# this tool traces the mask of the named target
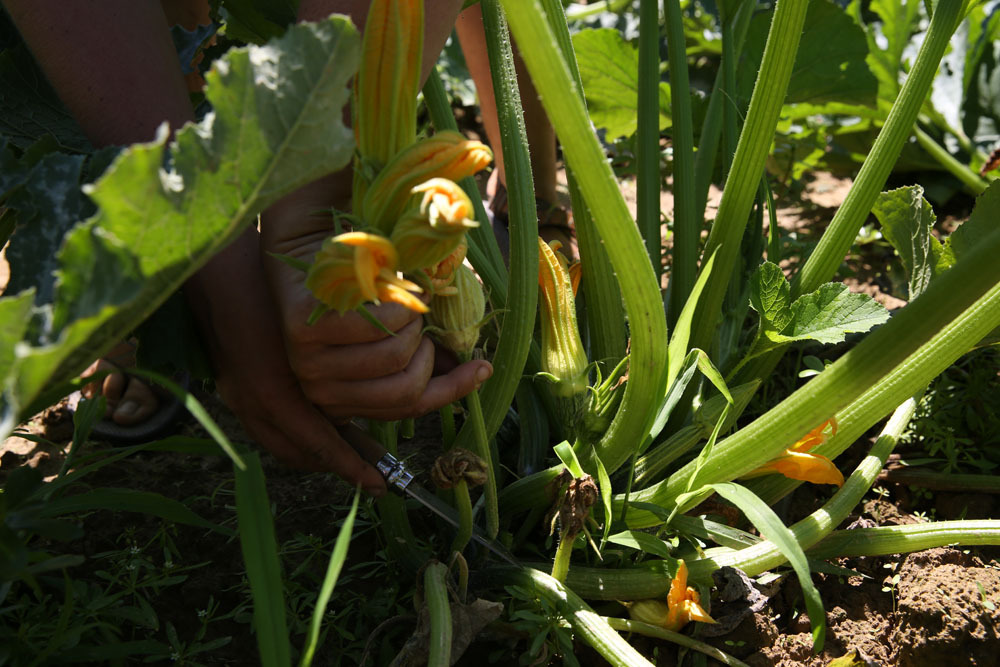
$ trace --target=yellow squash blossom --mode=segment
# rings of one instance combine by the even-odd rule
[[[708,623],[716,623],[700,605],[700,596],[696,589],[687,586],[688,571],[684,561],[680,559],[677,573],[671,583],[666,602],[654,599],[625,603],[632,619],[661,627],[674,632],[680,631],[688,622],[693,621]]]
[[[391,233],[394,225],[411,203],[414,188],[434,178],[440,178],[456,181],[476,173],[486,167],[492,159],[492,153],[488,147],[480,142],[466,139],[458,132],[441,131],[430,137],[410,145],[394,156],[367,189],[360,207],[360,216],[368,224],[387,234]]]
[[[574,296],[566,259],[543,240],[538,238],[541,330],[541,368],[555,383],[554,394],[562,398],[583,394],[588,386],[588,363],[578,329]]]
[[[814,447],[827,441],[828,438],[836,434],[837,424],[835,418],[830,418],[815,428],[789,448],[785,450],[784,454],[755,470],[747,476],[754,476],[776,472],[792,479],[820,484],[830,484],[842,486],[845,478],[829,458],[819,455],[807,453]]]
[[[394,302],[418,312],[427,312],[427,306],[411,292],[421,291],[418,285],[397,276],[396,267],[398,260],[397,252],[389,240],[377,235],[361,232],[351,232],[333,237],[324,242],[307,274],[306,285],[317,299],[325,305],[341,314],[357,308],[366,302]]]
[[[455,273],[465,260],[468,248],[467,241],[463,238],[450,254],[432,266],[422,268],[423,272],[427,275],[430,280],[433,294],[445,295],[454,294],[457,290],[453,285]]]
[[[398,152],[416,140],[416,102],[420,84],[424,21],[422,0],[373,0],[366,21],[362,45],[362,55],[354,86],[354,127],[358,152],[363,157],[384,166]]]
[[[399,269],[405,273],[434,266],[448,257],[463,242],[466,230],[479,226],[473,218],[472,202],[462,189],[452,181],[441,178],[434,178],[413,188],[411,194],[421,197],[419,207],[408,210],[396,223],[392,230],[391,239],[397,250],[400,258]]]

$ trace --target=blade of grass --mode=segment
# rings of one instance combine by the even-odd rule
[[[326,574],[322,583],[313,613],[307,637],[299,663],[300,667],[309,667],[315,654],[324,615],[346,557],[360,498],[360,487],[356,490],[351,508],[340,530],[330,557]]]
[[[280,563],[272,516],[264,476],[257,453],[247,453],[242,470],[234,464],[237,515],[241,548],[253,599],[253,617],[261,663],[265,667],[288,667],[291,663],[291,657]]]

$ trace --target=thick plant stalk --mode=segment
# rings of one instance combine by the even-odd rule
[[[424,593],[430,618],[429,647],[429,655],[427,663],[429,667],[448,667],[451,663],[452,623],[447,585],[446,580],[448,569],[443,563],[433,562],[427,566],[424,572]]]
[[[542,101],[562,143],[564,154],[580,185],[612,264],[616,267],[632,336],[629,378],[619,411],[597,449],[609,474],[629,459],[636,443],[647,433],[654,409],[663,395],[667,334],[658,287],[641,238],[625,204],[566,64],[538,0],[527,2],[504,0],[512,30],[537,89],[546,91]]]
[[[852,429],[864,430],[905,399],[912,395],[1000,324],[1000,264],[994,260],[1000,249],[1000,229],[981,240],[978,246],[930,286],[926,292],[827,369],[774,408],[716,446],[693,481],[695,463],[688,464],[664,482],[632,494],[631,501],[652,502],[668,507],[688,488],[696,489],[705,484],[731,480],[768,462],[805,433],[829,417],[837,415],[840,423],[848,421]],[[628,522],[631,527],[651,526],[661,522],[655,515],[630,508]],[[841,412],[850,405],[856,412],[847,420]],[[613,500],[620,506],[624,499],[619,495]],[[857,400],[864,395],[868,401],[863,405]]]
[[[577,535],[570,536],[568,533],[561,536],[554,558],[552,567],[551,576],[559,582],[564,582],[568,573],[571,559],[572,550]]]
[[[478,390],[473,390],[466,398],[466,404],[469,411],[469,417],[468,421],[474,447],[472,449],[487,465],[487,476],[484,486],[484,497],[486,512],[487,533],[489,537],[495,538],[499,531],[498,495],[494,462],[491,453]]]
[[[452,544],[452,552],[461,553],[471,538],[473,530],[473,518],[472,507],[468,484],[464,479],[459,479],[454,486],[454,498],[459,520],[455,537]]]
[[[587,328],[590,335],[590,358],[613,367],[625,356],[627,344],[625,326],[625,313],[622,303],[622,298],[615,272],[580,188],[578,181],[571,168],[566,171],[582,266],[585,266],[582,279],[587,312],[600,313],[600,317],[587,317]],[[567,66],[582,105],[586,107],[581,80],[561,0],[542,0],[542,5],[560,51]]]
[[[922,105],[928,94],[942,57],[963,13],[964,0],[941,0],[935,4],[928,31],[908,76],[850,190],[816,247],[792,282],[792,298],[813,291],[835,274],[871,209],[915,124]]]
[[[609,625],[606,619],[596,613],[574,592],[550,576],[534,568],[525,567],[516,569],[512,568],[501,570],[496,575],[505,583],[525,587],[556,608],[570,623],[578,636],[597,651],[602,657],[615,667],[653,667],[651,663],[637,651]]]
[[[482,411],[487,441],[495,435],[510,405],[523,372],[531,344],[538,298],[537,278],[538,272],[537,221],[530,164],[513,60],[506,23],[497,0],[485,0],[481,2],[507,177],[510,239],[510,268],[507,303],[508,315],[503,318],[494,361],[494,374],[482,388]],[[457,445],[476,451],[476,445],[469,441],[476,437],[471,423],[467,423],[458,434]],[[493,503],[491,511],[495,511],[496,485],[492,484]],[[488,484],[486,491],[488,499],[491,492]]]
[[[700,239],[701,223],[696,219],[693,126],[684,27],[679,0],[663,0],[667,32],[673,128],[671,132],[673,152],[674,232],[670,282],[670,324],[672,328],[694,286],[697,272],[697,252]],[[659,257],[659,234],[656,238],[656,261]],[[649,147],[658,151],[658,141]],[[659,207],[657,198],[657,233]]]
[[[630,632],[668,641],[704,654],[730,667],[748,667],[747,664],[731,656],[716,648],[702,642],[697,641],[684,634],[667,630],[658,626],[629,619],[614,617],[604,617],[609,625],[616,630]]]
[[[844,485],[824,506],[789,528],[804,550],[819,542],[836,528],[858,504],[863,496],[871,487],[913,415],[918,399],[910,398],[898,407],[880,435],[868,456],[862,461]],[[697,580],[707,580],[713,570],[726,566],[737,567],[752,577],[784,563],[786,559],[776,545],[769,541],[763,541],[755,545],[738,550],[722,548],[707,550],[705,558],[689,562],[690,577]]]
[[[659,117],[659,17],[658,0],[639,0],[639,32],[638,97],[636,143],[637,187],[636,198],[636,223],[645,241],[647,252],[658,282],[662,271],[660,220]],[[692,285],[696,258],[692,255],[691,276]],[[672,283],[677,273],[676,260],[671,277]],[[671,62],[671,81],[673,85],[673,66]],[[674,35],[670,34],[670,43],[672,47]],[[675,239],[675,259],[678,252]],[[680,42],[683,48],[683,29]],[[685,90],[687,84],[685,63]]]
[[[772,142],[776,125],[788,86],[808,6],[804,0],[777,0],[760,70],[719,209],[703,254],[705,258],[715,252],[715,266],[702,295],[689,347],[711,350],[723,300],[740,252],[742,237],[759,184],[761,172]]]
[[[906,525],[835,531],[807,553],[810,557],[821,558],[860,556],[876,556],[899,553],[905,553],[952,545],[975,546],[1000,546],[1000,520],[958,520]]]

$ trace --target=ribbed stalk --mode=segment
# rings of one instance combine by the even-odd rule
[[[909,396],[914,394],[1000,323],[1000,264],[994,260],[1000,249],[1000,229],[981,240],[979,246],[938,279],[923,294],[840,359],[763,416],[715,446],[696,479],[690,480],[696,467],[690,463],[664,482],[632,494],[631,502],[653,502],[670,508],[679,494],[705,484],[731,480],[766,463],[822,421],[836,414],[841,425],[838,440],[846,430],[857,436]],[[651,526],[661,522],[654,515],[630,508],[628,522],[631,527]],[[620,505],[624,499],[620,496],[613,499]],[[818,454],[829,450],[816,448]],[[857,401],[864,395],[866,402]]]
[[[551,572],[551,576],[556,580],[560,582],[564,582],[568,573],[570,564],[572,551],[575,540],[575,536],[561,535],[554,558]]]
[[[669,323],[671,327],[681,311],[694,285],[697,272],[698,250],[702,224],[696,219],[693,126],[684,27],[679,0],[663,0],[667,34],[672,112],[673,188],[674,195],[673,244],[671,268],[671,302]],[[658,142],[651,147],[658,150]]]
[[[562,143],[564,154],[579,183],[612,263],[616,267],[631,332],[631,354],[628,381],[619,411],[597,448],[608,471],[612,472],[628,459],[635,444],[641,442],[648,429],[654,410],[663,395],[667,334],[658,287],[641,238],[629,213],[565,62],[538,1],[504,0],[510,23],[522,55],[537,89],[546,91],[542,101]]]
[[[659,282],[662,271],[660,222],[659,113],[659,15],[658,0],[640,0],[639,6],[638,75],[638,97],[636,143],[637,192],[636,197],[636,223],[644,239],[651,264]],[[671,280],[675,279],[677,272],[676,265],[671,273]],[[694,267],[692,263],[690,278],[693,285]],[[683,32],[681,28],[681,48],[684,44]],[[671,81],[673,84],[673,66],[671,62]],[[674,251],[676,256],[677,246],[675,238]],[[672,47],[674,35],[669,36]],[[685,84],[687,83],[685,62]]]
[[[759,183],[760,175],[770,148],[779,114],[785,97],[801,35],[808,4],[807,0],[778,0],[775,9],[759,73],[719,209],[704,251],[705,258],[716,252],[713,272],[702,294],[691,340],[691,346],[710,351],[720,315],[721,305],[740,251],[742,237]]]
[[[935,6],[928,30],[908,76],[850,190],[816,247],[792,282],[792,298],[812,291],[833,277],[870,211],[915,124],[922,105],[928,94],[942,57],[961,17],[964,0],[940,0]]]
[[[430,619],[428,667],[448,667],[451,663],[451,649],[453,632],[447,584],[446,580],[448,568],[443,564],[435,561],[427,566],[424,572],[424,594],[426,601]]]
[[[494,309],[505,309],[507,298],[507,277],[502,256],[491,227],[475,180],[470,176],[460,182],[461,187],[469,196],[473,204],[480,226],[468,232],[469,247],[468,252],[469,259],[488,291],[491,303]],[[433,125],[436,130],[459,130],[438,70],[433,68],[423,88],[424,99]]]
[[[461,553],[471,538],[473,530],[473,515],[468,483],[464,478],[459,478],[453,486],[453,495],[458,516],[457,532],[453,541],[451,551]]]
[[[512,568],[501,570],[495,575],[505,583],[525,587],[557,609],[561,615],[569,621],[578,637],[592,647],[606,660],[615,667],[653,667],[651,663],[637,651],[610,626],[605,618],[597,614],[572,590],[548,575],[536,569],[526,567],[516,569]],[[519,39],[519,44],[524,44],[523,40]]]
[[[525,366],[532,340],[538,295],[537,219],[529,156],[513,58],[506,23],[497,0],[484,0],[481,4],[495,95],[507,179],[510,243],[510,267],[507,304],[508,313],[503,319],[494,359],[494,374],[482,388],[483,417],[488,441],[494,437],[511,403]],[[467,423],[458,434],[456,445],[474,450],[472,425]],[[492,496],[495,504],[495,484],[492,491],[487,487],[487,500]]]
[[[499,531],[498,497],[495,466],[487,434],[478,390],[473,390],[465,399],[469,414],[468,425],[462,429],[471,433],[473,446],[471,450],[485,462],[487,469],[487,476],[484,485],[484,498],[486,513],[487,534],[491,538],[495,538]]]
[[[628,632],[665,640],[702,653],[730,667],[748,667],[747,664],[731,656],[716,648],[678,632],[670,631],[655,625],[623,618],[611,617],[605,617],[608,624],[616,630]]]
[[[844,485],[824,506],[789,528],[803,550],[811,547],[833,531],[856,507],[864,495],[871,487],[909,422],[916,408],[917,400],[910,398],[898,407],[880,435],[868,456],[861,462]],[[706,580],[713,571],[724,566],[738,567],[752,577],[782,564],[787,560],[775,544],[769,541],[763,541],[755,545],[740,550],[726,549],[714,549],[706,551],[706,558],[688,562],[690,577],[697,580]]]
[[[807,553],[812,558],[823,558],[859,556],[876,556],[917,551],[951,545],[974,546],[1000,546],[1000,520],[963,520],[959,521],[945,521],[906,525],[836,531]]]
[[[626,350],[625,311],[622,305],[622,298],[615,272],[583,196],[577,179],[571,168],[566,171],[581,261],[584,268],[582,280],[587,312],[596,314],[587,318],[587,328],[590,335],[590,358],[613,367],[623,358]],[[562,5],[560,0],[542,0],[542,5],[560,51],[576,86],[576,91],[582,105],[587,106],[582,94],[583,88]]]

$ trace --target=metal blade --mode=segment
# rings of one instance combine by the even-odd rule
[[[404,493],[435,513],[454,527],[458,527],[459,520],[457,511],[426,490],[413,483],[409,483],[402,489]],[[497,541],[486,537],[473,527],[472,539],[486,548],[509,564],[519,567],[522,566],[511,553]]]

